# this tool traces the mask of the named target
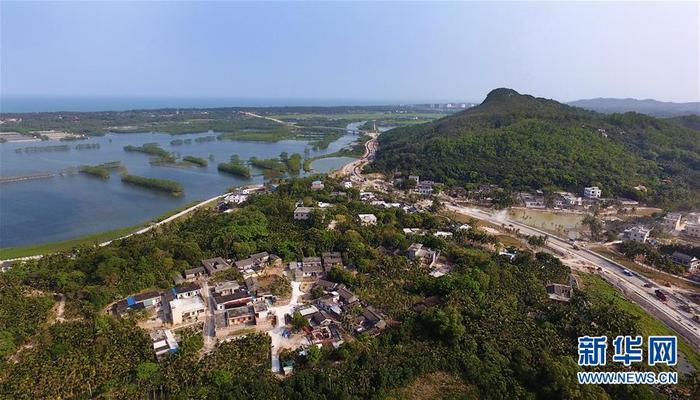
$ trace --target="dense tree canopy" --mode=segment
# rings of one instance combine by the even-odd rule
[[[495,183],[511,189],[530,189],[559,188],[580,192],[584,186],[597,185],[602,187],[605,196],[624,196],[670,207],[691,207],[700,205],[700,132],[685,127],[678,123],[634,113],[603,115],[567,106],[554,101],[525,96],[508,89],[498,89],[491,92],[481,105],[457,114],[426,124],[395,129],[382,135],[376,160],[370,168],[382,171],[410,173],[452,185],[463,185],[473,183]],[[647,190],[635,190],[641,184]]]
[[[0,396],[21,399],[46,398],[146,398],[357,399],[380,398],[427,375],[446,370],[484,399],[616,398],[623,399],[643,398],[659,394],[647,386],[606,387],[576,384],[576,345],[578,336],[634,334],[640,332],[637,319],[618,306],[577,290],[571,304],[551,303],[544,290],[548,282],[566,283],[570,270],[550,254],[522,252],[512,261],[483,249],[496,241],[476,228],[447,240],[426,236],[405,237],[401,228],[455,229],[451,222],[428,213],[407,214],[397,209],[379,209],[357,200],[358,193],[352,189],[348,198],[330,197],[330,192],[339,188],[339,182],[327,180],[325,190],[314,192],[309,189],[311,179],[302,179],[280,186],[275,193],[256,195],[235,212],[219,214],[207,209],[148,234],[132,236],[103,247],[86,247],[19,265],[0,276],[0,349],[6,349],[0,365]],[[385,313],[390,327],[377,337],[363,335],[347,341],[341,347],[309,351],[307,356],[285,355],[296,361],[294,375],[281,381],[270,373],[270,343],[267,335],[254,334],[221,345],[200,359],[203,340],[199,329],[184,333],[180,351],[157,363],[147,334],[130,320],[120,320],[101,312],[109,302],[144,289],[170,287],[172,276],[210,256],[241,258],[259,251],[270,251],[289,261],[327,251],[341,251],[351,270],[333,269],[327,279],[344,283],[360,298]],[[439,278],[429,277],[427,268],[405,257],[405,250],[415,239],[440,250],[453,264],[453,272]],[[45,323],[52,301],[35,293],[63,292],[67,297],[67,322]],[[292,213],[297,200],[334,202],[334,207],[316,211],[310,221],[293,221]],[[375,212],[379,222],[376,226],[360,226],[357,213]],[[332,219],[338,222],[334,230],[325,228]],[[17,350],[28,340],[33,346]],[[31,306],[34,313],[21,311]],[[8,360],[14,354],[17,363]]]

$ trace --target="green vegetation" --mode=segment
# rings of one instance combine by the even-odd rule
[[[208,163],[206,159],[198,157],[192,156],[186,156],[181,159],[185,162],[191,163],[201,167],[207,167]]]
[[[139,146],[128,145],[124,147],[124,150],[130,152],[139,152],[163,158],[171,157],[170,153],[163,149],[156,143],[146,143],[145,145]]]
[[[602,187],[605,196],[622,196],[667,207],[688,208],[700,206],[700,132],[684,128],[675,123],[633,113],[604,115],[567,106],[553,101],[526,96],[509,89],[498,89],[491,92],[481,105],[428,124],[394,129],[380,136],[380,145],[376,160],[369,168],[385,172],[413,173],[454,186],[487,183],[495,183],[512,190],[563,189],[578,192],[585,186],[596,185]],[[638,185],[646,186],[646,191],[635,190]]]
[[[295,138],[291,130],[283,127],[277,127],[268,130],[248,131],[242,131],[223,133],[217,136],[217,140],[230,140],[253,141],[275,142],[277,141]]]
[[[259,159],[256,157],[251,157],[248,162],[253,166],[260,169],[267,170],[271,170],[276,171],[281,173],[287,171],[287,166],[283,162],[278,159]]]
[[[681,275],[686,272],[686,268],[682,265],[673,262],[669,254],[664,254],[658,249],[646,243],[641,243],[634,241],[624,241],[618,245],[618,250],[630,260],[640,259],[645,263],[662,271],[677,275]]]
[[[36,334],[40,327],[46,322],[53,303],[52,297],[42,293],[31,293],[18,281],[14,279],[0,279],[0,368],[3,364],[3,359],[12,354],[23,344]]]
[[[66,151],[70,151],[70,145],[52,145],[50,146],[32,146],[14,149],[16,153],[34,153],[45,152]]]
[[[147,234],[131,236],[103,247],[86,247],[17,265],[0,277],[0,288],[18,284],[30,291],[65,293],[67,309],[77,320],[49,326],[28,322],[29,332],[11,342],[32,340],[33,346],[23,349],[18,363],[6,362],[0,369],[0,392],[15,398],[137,398],[146,396],[168,398],[351,399],[402,396],[403,389],[423,382],[455,398],[466,397],[493,399],[530,398],[612,398],[616,399],[693,398],[692,380],[661,389],[642,385],[595,386],[576,383],[577,337],[584,335],[666,334],[664,327],[605,287],[586,284],[585,291],[576,291],[570,304],[550,302],[544,288],[547,282],[566,282],[571,270],[549,254],[523,251],[512,261],[488,251],[496,240],[475,228],[467,232],[457,231],[450,241],[428,235],[406,238],[401,228],[453,229],[452,221],[429,213],[407,214],[399,209],[376,208],[358,200],[358,190],[349,189],[349,197],[331,198],[328,192],[342,187],[339,181],[327,179],[325,191],[311,191],[309,179],[293,179],[272,193],[255,195],[235,213],[222,214],[206,209]],[[148,336],[131,321],[102,314],[104,307],[116,300],[149,288],[171,288],[172,276],[210,256],[239,259],[260,251],[269,251],[288,261],[340,250],[346,263],[356,269],[357,273],[335,268],[328,275],[328,279],[345,284],[364,301],[385,313],[390,326],[378,336],[362,335],[337,347],[310,348],[306,357],[286,352],[283,359],[295,361],[294,375],[281,381],[270,374],[270,338],[253,332],[240,339],[220,344],[200,360],[201,326],[181,333],[181,349],[157,364]],[[429,277],[428,270],[403,256],[413,239],[439,250],[453,265],[452,272],[439,278]],[[335,207],[317,210],[309,221],[294,221],[293,212],[297,200],[334,202]],[[373,212],[380,222],[374,226],[361,226],[356,214]],[[698,355],[684,343],[679,348],[695,366]],[[295,326],[302,327],[307,319],[292,316]],[[609,362],[605,370],[625,370],[618,364]],[[7,346],[9,334],[0,334],[0,346]],[[331,219],[338,221],[334,230],[325,229]]]
[[[279,157],[280,161],[286,166],[286,171],[293,175],[298,175],[302,168],[302,164],[303,160],[301,155],[297,153],[293,153],[290,157],[287,152],[282,152]]]
[[[141,225],[138,226],[128,227],[79,237],[71,240],[56,242],[52,242],[29,246],[4,248],[0,249],[0,259],[11,259],[21,257],[25,257],[71,250],[71,249],[85,245],[92,245],[117,238],[133,232],[142,227]]]
[[[150,178],[126,174],[121,177],[122,182],[139,186],[160,191],[168,192],[170,194],[174,196],[182,196],[184,189],[181,184],[175,181],[163,179]]]
[[[175,139],[170,141],[170,144],[173,146],[178,146],[186,144],[190,144],[192,143],[192,139],[188,139],[190,138],[186,139]]]
[[[114,162],[109,162],[93,166],[85,165],[79,167],[78,172],[98,177],[105,180],[110,178],[110,170],[115,169],[122,169],[121,161],[116,161]]]
[[[233,155],[228,163],[219,163],[217,167],[219,171],[244,178],[249,179],[251,175],[250,168],[244,165],[241,161],[238,155]]]
[[[195,142],[198,143],[212,142],[217,140],[217,137],[215,136],[201,136],[203,137],[199,137],[195,138]]]
[[[650,335],[668,335],[677,336],[672,330],[659,321],[655,319],[647,313],[639,306],[625,299],[609,284],[601,278],[595,275],[583,273],[579,275],[581,279],[587,294],[596,301],[610,304],[632,316],[637,320],[638,328],[637,334],[642,335],[646,337]],[[700,371],[700,355],[686,341],[679,337],[678,342],[679,351],[684,354],[687,361],[694,367],[696,371]]]
[[[93,150],[100,149],[100,144],[98,143],[85,143],[81,144],[78,144],[74,146],[75,151],[76,150]]]
[[[98,166],[94,166],[84,165],[79,167],[79,172],[97,177],[106,180],[110,178],[110,173],[108,169]]]

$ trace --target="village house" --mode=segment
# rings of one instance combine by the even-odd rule
[[[250,306],[246,305],[235,307],[226,310],[225,318],[225,326],[232,326],[246,324],[254,322],[255,315],[250,310]]]
[[[421,182],[417,182],[414,192],[424,196],[428,196],[432,194],[433,192],[435,183],[432,181],[423,181]]]
[[[312,330],[308,336],[311,343],[316,345],[321,344],[327,344],[331,345],[336,348],[344,342],[340,333],[340,331],[337,325],[333,323],[327,325],[323,325],[315,326]]]
[[[343,268],[343,262],[342,257],[340,252],[322,252],[322,263],[325,271],[329,271],[332,267],[337,266],[335,267]]]
[[[200,293],[201,287],[198,283],[187,283],[182,285],[174,287],[171,290],[173,297],[179,299],[188,298],[196,296]]]
[[[696,238],[700,238],[700,223],[692,222],[691,222],[686,223],[686,224],[683,232],[688,236]]]
[[[359,214],[358,217],[362,225],[376,225],[377,221],[376,215],[372,214]]]
[[[302,277],[318,277],[322,275],[324,271],[322,263],[322,259],[319,257],[304,257],[302,260],[301,267]]]
[[[162,296],[160,291],[149,291],[131,296],[130,296],[114,304],[112,309],[115,314],[120,315],[124,314],[126,311],[130,310],[147,309],[162,306]]]
[[[258,281],[256,277],[247,277],[249,278],[245,278],[244,282],[245,282],[248,292],[252,294],[252,295],[256,295],[259,290],[260,290],[260,286]]]
[[[689,271],[693,271],[700,267],[700,259],[675,250],[671,257],[674,262],[682,265],[686,267]]]
[[[312,190],[323,190],[325,186],[322,181],[318,180],[312,182],[311,187]]]
[[[641,226],[635,226],[625,231],[628,239],[632,241],[641,242],[639,243],[644,243],[648,240],[650,235],[651,229]]]
[[[338,285],[337,283],[322,279],[318,279],[314,284],[314,286],[319,286],[321,287],[327,292],[333,291]]]
[[[409,235],[407,234],[420,235],[425,235],[426,231],[424,229],[418,228],[403,228],[402,230],[404,234]]]
[[[214,305],[216,310],[220,311],[224,310],[228,308],[235,307],[247,304],[253,301],[252,295],[246,290],[241,290],[236,292],[225,294],[216,293],[212,293],[212,297]]]
[[[553,283],[546,285],[546,289],[549,299],[560,302],[567,303],[571,301],[573,291],[571,286]]]
[[[184,271],[183,270],[182,276],[187,280],[197,279],[204,276],[206,273],[206,271],[204,267],[196,267],[194,268],[188,269]]]
[[[240,284],[236,281],[225,281],[216,284],[212,290],[212,292],[221,295],[226,295],[238,292],[241,290]]]
[[[197,321],[201,315],[203,315],[205,311],[205,306],[200,296],[196,295],[191,297],[187,297],[175,298],[169,301],[169,305],[172,325],[178,325]]]
[[[376,197],[374,193],[370,192],[360,192],[359,195],[361,201],[371,201],[375,199]]]
[[[573,207],[582,206],[582,198],[574,195],[570,193],[561,193],[561,197],[562,207]]]
[[[231,265],[222,258],[220,257],[214,257],[216,258],[202,260],[202,264],[208,275],[212,275],[217,272],[223,271],[231,268]]]
[[[162,360],[167,354],[173,353],[177,351],[179,347],[178,343],[175,337],[170,329],[161,329],[150,333],[153,349],[158,360]]]
[[[337,292],[332,292],[324,295],[315,300],[314,304],[320,309],[328,312],[338,318],[342,315],[342,309],[339,303],[340,298]]]
[[[676,231],[680,231],[682,226],[681,222],[682,214],[678,213],[670,213],[663,217],[662,226],[665,230],[673,232]]]
[[[529,193],[522,192],[519,196],[521,201],[526,208],[542,209],[546,207],[544,198],[540,196],[535,196]]]
[[[386,328],[386,323],[380,314],[372,307],[368,305],[362,312],[358,317],[356,321],[357,326],[355,330],[359,333],[368,331],[373,330],[380,330]]]
[[[358,301],[359,301],[359,297],[343,286],[345,285],[340,285],[342,286],[338,287],[336,291],[337,291],[339,298],[342,303],[346,305],[354,303]]]
[[[585,187],[583,193],[584,197],[590,199],[598,199],[602,196],[602,191],[599,187],[595,186],[591,186],[593,187]]]
[[[437,231],[432,235],[435,237],[446,238],[450,238],[454,235],[453,234],[452,232],[442,231]]]
[[[318,326],[325,326],[330,325],[333,321],[328,314],[324,311],[317,311],[306,318],[309,320],[310,325],[315,327]]]
[[[436,251],[427,247],[420,243],[413,243],[407,250],[408,257],[413,260],[418,260],[427,265],[432,266],[436,261],[438,257],[439,253]]]
[[[313,314],[314,313],[319,311],[317,307],[313,305],[301,305],[296,308],[296,311],[300,313],[301,316],[305,317]]]
[[[346,189],[352,188],[353,186],[352,182],[348,180],[345,180],[342,182],[342,186]]]
[[[294,219],[297,220],[307,220],[311,217],[312,209],[311,207],[296,207],[294,211]]]
[[[278,264],[281,263],[281,259],[275,255],[271,255],[265,251],[260,253],[254,254],[248,258],[237,261],[234,264],[237,269],[246,275],[251,275],[258,271],[259,271],[270,265]]]

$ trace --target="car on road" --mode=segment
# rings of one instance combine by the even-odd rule
[[[634,273],[631,271],[625,268],[624,268],[622,272],[626,275],[629,276],[634,276]]]
[[[668,300],[668,298],[666,294],[662,291],[658,289],[656,289],[654,293],[655,293],[656,297],[660,300],[664,302]]]

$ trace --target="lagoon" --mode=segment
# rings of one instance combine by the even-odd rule
[[[0,184],[0,248],[22,246],[70,239],[76,237],[139,224],[196,200],[203,200],[222,193],[229,187],[264,182],[261,171],[252,168],[253,176],[248,180],[217,172],[217,163],[228,161],[231,155],[238,154],[244,161],[253,156],[260,158],[276,158],[281,152],[305,154],[305,149],[310,158],[335,152],[353,143],[358,137],[351,132],[361,123],[348,125],[349,131],[324,149],[314,151],[307,141],[285,140],[276,142],[216,141],[196,143],[194,138],[218,135],[214,132],[180,135],[160,133],[109,134],[80,141],[60,143],[72,147],[69,151],[18,153],[14,149],[32,146],[52,146],[59,142],[0,143],[0,176],[11,176],[42,172],[51,172],[57,175],[52,178]],[[61,171],[82,165],[95,165],[112,161],[121,161],[130,174],[178,181],[185,187],[184,196],[176,197],[122,183],[117,172],[113,172],[110,180],[103,180],[83,174],[59,175]],[[151,157],[143,153],[127,152],[122,149],[127,145],[141,146],[146,143],[158,143],[166,151],[209,159],[208,167],[179,167],[150,165]],[[344,156],[317,160],[312,164],[314,172],[323,173],[340,167],[351,160]],[[99,149],[74,150],[76,144],[99,143]],[[191,144],[171,145],[171,140],[192,139]]]

